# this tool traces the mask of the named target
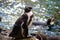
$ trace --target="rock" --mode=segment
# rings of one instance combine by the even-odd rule
[[[36,37],[37,38],[40,40],[47,40],[47,36],[43,34],[37,34]]]
[[[0,16],[0,22],[2,18]]]
[[[0,34],[2,32],[2,28],[0,28]]]
[[[0,40],[2,40],[2,35],[0,33]]]
[[[27,37],[29,38],[19,39],[15,39],[18,40],[40,40],[35,37]]]

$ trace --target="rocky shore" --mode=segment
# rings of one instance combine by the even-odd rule
[[[43,34],[39,34],[41,33],[37,34],[32,34],[32,37],[28,38],[20,39],[18,40],[60,40],[60,36],[56,37],[50,37]],[[0,32],[0,40],[11,40],[11,37],[8,36],[10,32],[10,30],[8,30],[6,31],[4,33],[4,30],[1,34]]]

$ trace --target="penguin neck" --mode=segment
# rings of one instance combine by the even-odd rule
[[[28,17],[31,17],[33,14],[31,10],[30,12],[26,13]]]

